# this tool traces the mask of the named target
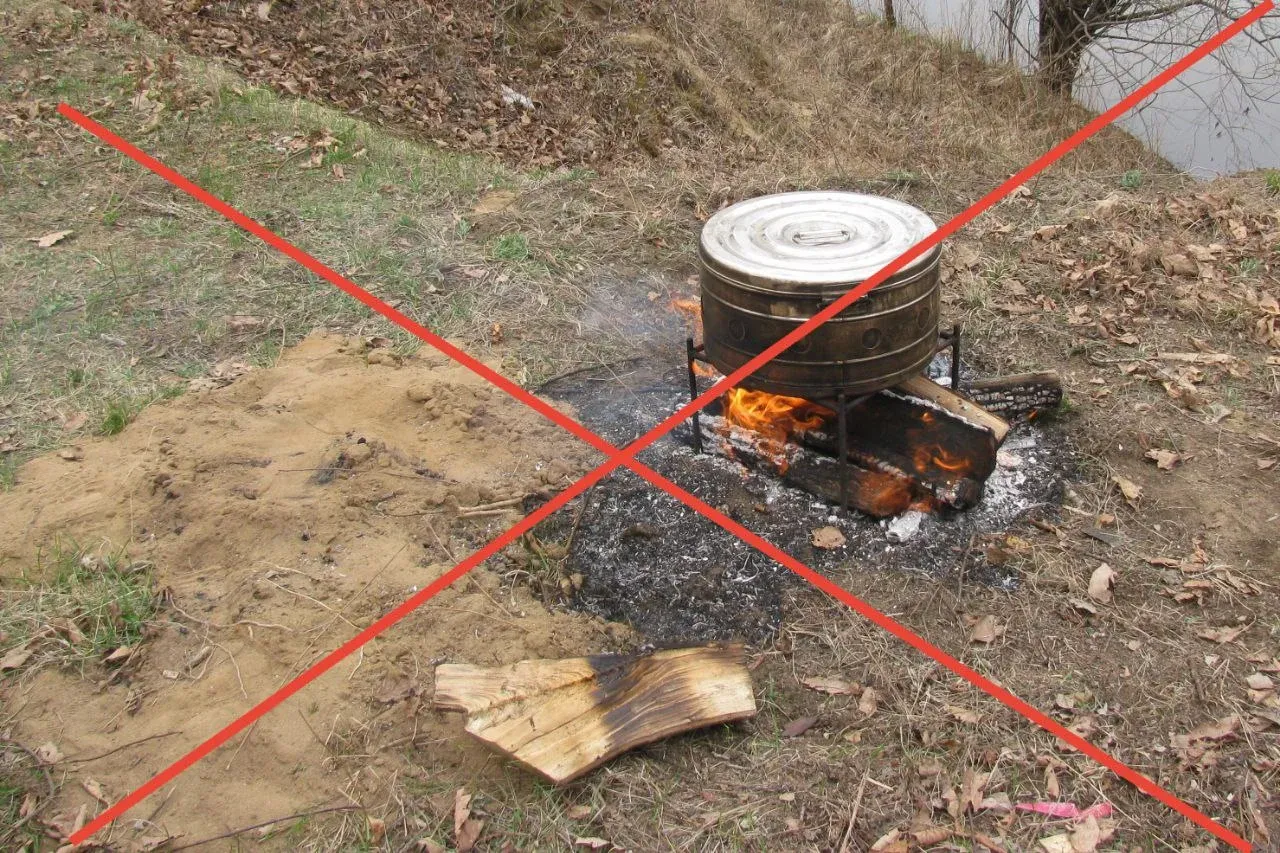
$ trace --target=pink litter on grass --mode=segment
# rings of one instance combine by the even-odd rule
[[[1073,803],[1048,801],[1044,802],[1023,802],[1016,805],[1017,810],[1033,812],[1043,814],[1053,818],[1080,820],[1092,817],[1096,819],[1110,817],[1114,810],[1110,803],[1099,803],[1082,810]]]

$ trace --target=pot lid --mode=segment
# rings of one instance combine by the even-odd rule
[[[709,217],[701,233],[700,248],[704,261],[736,277],[797,286],[838,284],[851,285],[864,281],[937,229],[932,219],[922,211],[901,201],[872,195],[834,191],[808,191],[766,195],[737,202]],[[932,253],[923,253],[897,274],[902,275],[929,261]]]

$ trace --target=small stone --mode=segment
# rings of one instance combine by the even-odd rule
[[[375,349],[366,354],[366,362],[371,365],[377,365],[398,366],[401,360],[399,356],[395,353],[385,349]]]
[[[425,386],[415,386],[407,389],[406,394],[409,399],[414,402],[425,402],[433,398],[435,392],[433,388]]]
[[[373,448],[367,443],[357,443],[345,449],[344,453],[347,459],[354,465],[364,462],[371,458],[373,454]]]
[[[886,530],[886,538],[892,543],[902,543],[910,540],[917,534],[925,517],[924,513],[917,510],[908,510],[890,521]]]

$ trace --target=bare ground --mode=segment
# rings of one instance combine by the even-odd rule
[[[609,17],[613,41],[676,57],[717,107],[690,130],[589,161],[553,150],[548,171],[517,172],[496,162],[398,140],[340,115],[253,88],[126,23],[50,5],[4,13],[4,274],[0,427],[6,524],[4,649],[33,651],[4,681],[6,744],[60,746],[47,781],[18,746],[6,747],[5,806],[18,816],[29,793],[39,813],[22,828],[49,835],[98,805],[90,780],[113,800],[293,671],[297,647],[319,654],[485,534],[446,502],[440,542],[380,506],[399,484],[399,462],[325,486],[251,462],[300,450],[316,468],[347,438],[347,418],[390,448],[432,441],[449,460],[468,435],[418,436],[401,392],[354,377],[316,405],[329,430],[274,438],[299,448],[269,447],[243,427],[274,417],[254,396],[270,390],[299,406],[301,354],[215,390],[137,410],[205,375],[220,383],[250,364],[271,365],[313,325],[384,334],[384,327],[51,115],[59,97],[87,110],[431,325],[487,354],[524,382],[645,350],[675,331],[662,317],[667,298],[688,289],[696,222],[724,202],[769,189],[829,185],[894,193],[944,218],[1066,133],[1081,115],[955,49],[889,33],[815,3],[801,25],[773,5],[725,1],[661,20]],[[991,372],[1053,366],[1064,373],[1072,406],[1060,423],[1090,461],[1066,506],[960,558],[944,581],[912,581],[865,564],[832,570],[841,583],[1265,848],[1276,839],[1277,676],[1278,346],[1276,203],[1260,174],[1194,185],[1118,134],[1107,134],[983,219],[946,251],[948,313],[966,323],[977,359]],[[634,849],[867,849],[877,841],[935,849],[1033,849],[1040,839],[1071,832],[1086,850],[1092,827],[1008,810],[1004,802],[1113,803],[1098,849],[1204,849],[1206,835],[835,604],[800,588],[790,594],[778,638],[753,652],[762,715],[748,724],[674,740],[621,759],[564,791],[547,790],[462,741],[460,723],[425,710],[433,658],[484,662],[602,650],[631,641],[625,630],[586,620],[526,591],[529,556],[516,554],[424,608],[360,661],[348,662],[137,812],[155,824],[121,828],[117,843],[174,833],[188,841],[334,803],[351,809],[287,821],[263,842],[248,834],[228,845],[395,850],[422,837],[452,844],[454,790],[472,791],[484,849],[565,847],[586,836]],[[340,572],[271,502],[285,488],[323,496],[309,512],[343,529],[372,525],[345,553],[365,574]],[[207,473],[228,509],[153,540],[128,521],[172,532],[171,513]],[[84,570],[118,592],[152,589],[154,611],[84,607]],[[63,612],[24,606],[32,597],[107,613],[105,633],[73,641]],[[1023,575],[1013,593],[965,582],[970,560],[999,561]],[[171,499],[153,477],[167,439],[192,477]],[[1116,572],[1112,600],[1088,595],[1100,563]],[[803,686],[808,678],[841,678],[850,692],[831,696]],[[411,371],[345,354],[343,371]],[[261,64],[248,70],[273,84],[300,63]],[[988,615],[1004,630],[991,642],[973,642],[973,626]],[[170,729],[182,731],[86,763],[102,751]],[[138,650],[117,669],[102,658],[137,637]],[[494,485],[472,471],[461,507]],[[318,76],[310,97],[349,105]],[[818,718],[800,737],[782,737],[782,728],[801,717]],[[207,793],[261,784],[253,801]],[[252,6],[217,5],[203,14],[254,16]],[[550,435],[519,445],[552,458]],[[214,455],[190,433],[226,436]],[[74,230],[46,249],[24,239]],[[284,39],[285,29],[258,28],[256,40]],[[425,551],[420,567],[395,546]],[[567,113],[591,104],[560,95]]]

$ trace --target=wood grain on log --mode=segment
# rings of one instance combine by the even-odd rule
[[[930,403],[960,418],[990,431],[995,438],[997,447],[1003,442],[1010,428],[1008,422],[987,410],[976,402],[939,385],[923,375],[919,375],[909,379],[895,387],[895,391]]]
[[[438,708],[466,712],[466,731],[556,784],[563,784],[634,747],[697,728],[751,717],[757,712],[749,674],[744,665],[741,644],[659,651],[643,656],[603,655],[563,660],[532,660],[493,669],[456,664],[437,667],[434,703]]]

